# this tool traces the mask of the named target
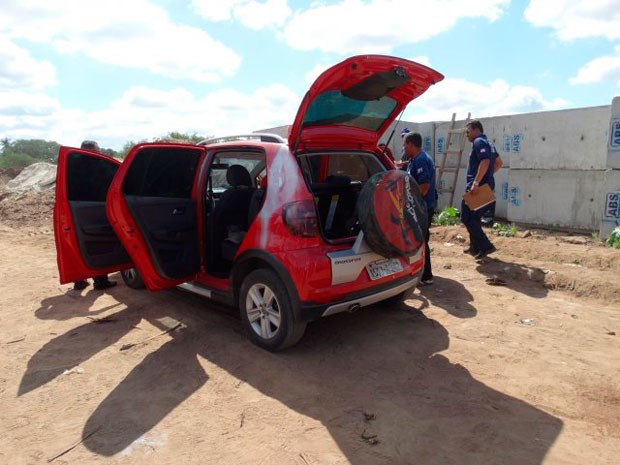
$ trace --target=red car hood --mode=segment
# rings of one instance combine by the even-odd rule
[[[352,57],[330,68],[321,74],[307,92],[301,104],[289,134],[289,146],[294,153],[310,149],[331,148],[375,148],[381,136],[398,116],[408,103],[422,94],[432,85],[442,80],[444,76],[431,68],[402,58],[378,55],[364,55]]]

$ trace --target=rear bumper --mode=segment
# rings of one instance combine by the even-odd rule
[[[347,295],[341,300],[335,303],[321,304],[316,304],[308,302],[301,302],[300,308],[302,321],[311,321],[323,317],[346,311],[353,311],[362,307],[371,305],[415,288],[419,280],[420,272],[413,276],[409,275],[385,284]]]

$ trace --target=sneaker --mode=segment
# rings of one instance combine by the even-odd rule
[[[483,258],[492,253],[496,252],[497,249],[496,249],[494,245],[491,245],[489,248],[483,251],[481,251],[474,256],[477,260],[479,260]]]
[[[420,280],[420,284],[425,285],[429,285],[433,284],[434,281],[433,278],[424,278]]]
[[[76,281],[74,284],[73,289],[76,290],[80,291],[86,288],[89,284],[89,282],[85,280],[79,280],[81,281]]]
[[[463,248],[463,253],[465,254],[476,255],[477,253],[474,249],[473,250],[471,246],[464,249]]]
[[[104,290],[112,287],[117,285],[117,283],[116,282],[108,281],[104,281],[102,282],[96,282],[94,285],[94,289],[99,290]]]

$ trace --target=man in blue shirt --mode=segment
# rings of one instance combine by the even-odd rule
[[[434,162],[426,152],[422,151],[422,135],[416,132],[406,133],[404,140],[404,154],[408,159],[407,171],[416,181],[419,186],[423,197],[426,203],[428,220],[424,230],[425,232],[425,265],[420,284],[433,284],[433,276],[431,264],[429,243],[430,235],[430,226],[435,209],[437,205],[436,174]]]
[[[495,186],[494,173],[501,168],[503,163],[492,142],[489,141],[483,131],[483,127],[480,121],[474,120],[468,123],[466,127],[466,133],[468,140],[473,143],[467,170],[466,185],[466,191],[470,191],[474,196],[480,185],[487,184],[493,191]],[[462,200],[461,209],[461,219],[470,236],[470,247],[463,252],[472,254],[476,259],[481,259],[497,250],[482,230],[481,217],[487,209],[471,210]]]

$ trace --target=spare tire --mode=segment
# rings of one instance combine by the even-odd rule
[[[426,206],[417,183],[407,172],[400,170],[391,170],[373,175],[366,183],[360,194],[357,206],[357,212],[364,238],[373,251],[385,257],[412,256],[423,246],[425,238],[424,232],[428,220]]]

